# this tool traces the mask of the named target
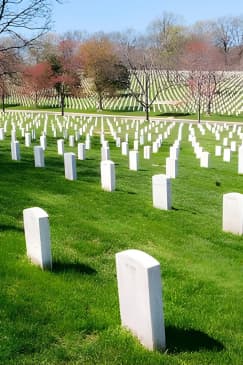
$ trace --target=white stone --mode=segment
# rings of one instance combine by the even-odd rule
[[[144,146],[144,159],[150,159],[151,157],[151,146]]]
[[[31,145],[31,133],[27,132],[29,133],[25,133],[25,145],[26,147],[30,147]]]
[[[222,152],[222,146],[218,145],[216,146],[215,147],[215,156],[221,156]]]
[[[230,232],[234,234],[242,235],[243,233],[243,194],[232,192],[233,193],[224,194],[223,197],[223,231],[228,232]]]
[[[64,153],[64,141],[63,139],[59,139],[58,141],[57,139],[57,143],[58,155],[63,155]]]
[[[0,128],[0,140],[4,140],[4,128]]]
[[[139,139],[139,143],[140,145],[144,145],[144,136],[145,135],[141,134]],[[141,130],[141,132],[142,132],[142,131]]]
[[[115,164],[114,162],[109,160],[106,160],[101,162],[101,185],[103,190],[111,192],[115,190],[115,184],[116,186],[115,177]]]
[[[134,140],[134,150],[137,151],[139,150],[139,141],[138,140]]]
[[[121,150],[122,154],[123,155],[127,156],[128,154],[129,149],[128,146],[128,142],[122,142],[121,146]]]
[[[23,211],[25,236],[27,252],[27,256],[31,259],[32,263],[33,263],[39,266],[43,269],[51,269],[52,267],[51,245],[50,238],[50,233],[48,216],[46,212],[42,209],[38,207],[23,209]]]
[[[116,147],[120,147],[121,145],[121,139],[122,138],[118,137],[116,139]]]
[[[85,155],[85,144],[83,143],[78,143],[78,159],[81,160],[85,160],[86,156]]]
[[[12,141],[11,144],[11,154],[12,160],[20,160],[20,146],[19,141]]]
[[[175,147],[176,146],[171,146],[170,149],[170,157],[175,160],[177,160],[179,156],[179,148]]]
[[[231,152],[230,148],[225,148],[223,152],[223,161],[228,162],[230,162],[231,158]]]
[[[152,145],[152,151],[153,153],[157,153],[159,148],[158,145],[157,141],[154,141]]]
[[[210,166],[210,153],[205,151],[201,153],[200,163],[200,167],[207,168],[211,167]]]
[[[47,139],[45,135],[41,135],[43,136],[40,136],[40,144],[44,151],[45,149],[46,151],[47,145]]]
[[[160,266],[159,262],[149,255],[142,251],[136,250],[127,250],[116,254],[116,265],[120,314],[122,326],[130,330],[148,350],[164,350],[166,346],[162,296],[162,290]]]
[[[129,151],[129,169],[135,171],[137,171],[139,168],[139,152],[137,151]]]
[[[166,159],[166,176],[169,178],[176,178],[178,174],[178,160],[174,158],[169,157],[167,158]]]
[[[225,148],[228,144],[228,139],[226,136],[223,140],[223,146],[225,146]]]
[[[170,210],[171,208],[171,182],[170,178],[163,174],[158,174],[160,175],[154,175],[152,178],[152,186],[153,206],[156,208],[163,210]]]
[[[17,130],[13,129],[11,131],[11,141],[15,141],[16,139],[16,131]]]
[[[35,146],[34,149],[34,155],[35,167],[45,167],[44,156],[44,151],[42,147],[40,146]]]
[[[110,160],[110,148],[108,147],[101,147],[101,161]]]
[[[77,178],[76,167],[76,163],[75,154],[71,152],[67,152],[69,153],[64,153],[64,162],[65,174],[65,178],[69,180],[76,180]]]
[[[232,152],[236,152],[237,148],[236,141],[231,141],[230,146],[230,148]]]
[[[75,145],[75,140],[74,135],[70,135],[69,138],[69,145],[70,147],[74,147]]]
[[[85,143],[85,148],[86,150],[90,150],[91,148],[91,141],[89,136],[86,136]]]

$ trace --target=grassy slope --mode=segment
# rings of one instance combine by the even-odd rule
[[[99,137],[92,137],[92,150],[87,152],[87,160],[77,162],[78,181],[72,182],[64,180],[63,161],[56,153],[56,141],[49,137],[45,169],[34,169],[32,150],[21,146],[22,161],[16,163],[10,160],[9,139],[0,143],[0,202],[1,206],[0,241],[1,246],[0,265],[1,288],[0,297],[0,365],[43,364],[61,365],[68,364],[201,364],[241,364],[243,316],[242,303],[242,238],[221,232],[222,194],[232,191],[243,192],[242,177],[237,175],[235,155],[231,164],[223,163],[220,158],[212,157],[212,169],[201,169],[187,140],[188,126],[184,126],[179,163],[179,177],[172,182],[173,194],[173,210],[168,212],[153,209],[151,198],[151,178],[153,174],[165,172],[165,159],[168,155],[169,146],[177,134],[177,127],[158,153],[149,161],[143,160],[141,152],[141,170],[137,172],[129,171],[127,158],[111,143],[111,157],[116,163],[117,191],[113,193],[101,192],[99,166],[100,150]],[[165,319],[168,349],[166,353],[148,352],[127,332],[120,327],[114,256],[117,252],[129,248],[137,248],[145,251],[160,261],[162,272]],[[38,205],[48,212],[50,218],[54,267],[53,272],[43,272],[30,264],[26,258],[24,237],[22,225],[22,209]],[[200,137],[204,146],[213,151],[211,136],[207,133],[205,137]]]

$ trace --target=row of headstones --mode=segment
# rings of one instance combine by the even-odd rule
[[[170,149],[170,157],[166,159],[166,175],[170,177],[175,178],[177,174],[177,162],[179,147],[179,143],[181,139],[181,132],[183,125],[180,125],[178,136],[178,139]],[[46,135],[45,134],[40,137],[40,146],[34,147],[35,167],[45,167],[44,158],[44,150],[46,149],[47,143]],[[73,180],[77,179],[76,172],[75,154],[69,153],[64,156],[64,161],[67,169],[70,173],[64,174],[68,179]],[[134,142],[135,151],[129,151],[129,168],[132,170],[139,170],[138,151],[137,153],[138,145]],[[12,141],[11,145],[12,157],[13,160],[20,160],[20,147],[19,142],[15,140],[16,136],[15,130],[12,130],[11,137]],[[81,143],[78,144],[78,159],[83,160],[85,159],[85,149],[90,149],[91,147],[90,134],[86,136],[85,144]],[[110,157],[108,141],[104,141],[104,134],[101,133],[100,137],[102,145],[101,152],[101,160],[109,160]],[[57,142],[58,155],[64,155],[64,140],[60,138]],[[144,146],[144,159],[150,159],[151,155],[151,146]],[[153,143],[153,152],[157,152],[162,143],[162,137],[159,137],[156,142]],[[123,155],[128,155],[128,142],[122,142],[121,151]],[[31,143],[31,133],[25,133],[25,146],[30,147]],[[70,135],[69,138],[69,146],[74,147],[74,136]],[[0,140],[1,138],[1,131],[3,134],[3,129],[0,128]],[[167,134],[170,134],[169,129]]]
[[[155,349],[164,350],[166,346],[162,296],[161,275],[159,262],[152,257],[142,251],[130,249],[116,254],[116,264],[120,313],[122,325],[128,328],[141,342],[144,346],[151,350]],[[49,218],[47,213],[42,208],[35,207],[23,210],[25,238],[26,242],[27,255],[33,263],[39,266],[43,269],[52,269],[52,260]],[[243,195],[238,193],[230,193],[223,196],[223,231],[243,235]]]
[[[196,158],[200,159],[200,166],[202,167],[209,168],[210,166],[210,156],[211,156],[209,152],[203,150],[203,148],[197,140],[195,136],[194,129],[192,128],[191,127],[190,132],[188,139],[191,143],[193,148],[194,148],[194,152],[196,156]],[[231,141],[231,143],[230,148],[227,147],[223,149],[223,161],[226,162],[230,162],[231,160],[231,152],[236,152],[237,150],[237,146],[236,141]],[[238,149],[238,172],[239,174],[243,173],[243,145],[241,144]],[[222,148],[224,148],[220,145],[216,145],[215,148],[215,156],[222,156]],[[227,146],[228,142],[228,138],[224,138],[223,145],[223,146]]]

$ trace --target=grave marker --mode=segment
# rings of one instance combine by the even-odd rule
[[[122,325],[130,330],[148,350],[164,350],[166,345],[165,340],[165,332],[162,301],[162,290],[160,268],[159,262],[149,255],[144,252],[137,250],[127,250],[116,254],[116,264],[120,313]]]
[[[27,255],[31,260],[31,262],[39,266],[43,269],[51,269],[52,267],[51,245],[50,238],[50,233],[48,216],[46,212],[42,209],[38,207],[23,209],[24,226],[26,245],[27,251]]]

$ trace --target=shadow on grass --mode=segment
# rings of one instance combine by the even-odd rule
[[[24,232],[24,229],[16,226],[4,224],[0,224],[0,232],[7,231],[13,231],[20,232]]]
[[[166,330],[166,342],[167,348],[169,353],[192,352],[196,352],[201,350],[214,351],[221,351],[225,348],[220,342],[216,340],[204,333],[200,331],[191,329],[182,329],[171,326],[167,326],[165,332]]]
[[[88,265],[87,265],[80,263],[68,263],[58,262],[54,262],[52,268],[52,272],[59,274],[58,273],[70,272],[77,273],[85,275],[92,275],[97,274],[97,271]]]
[[[167,117],[178,117],[189,116],[192,114],[188,113],[184,113],[180,112],[182,113],[178,112],[180,113],[176,112],[168,112],[164,113],[157,114],[158,116]]]

